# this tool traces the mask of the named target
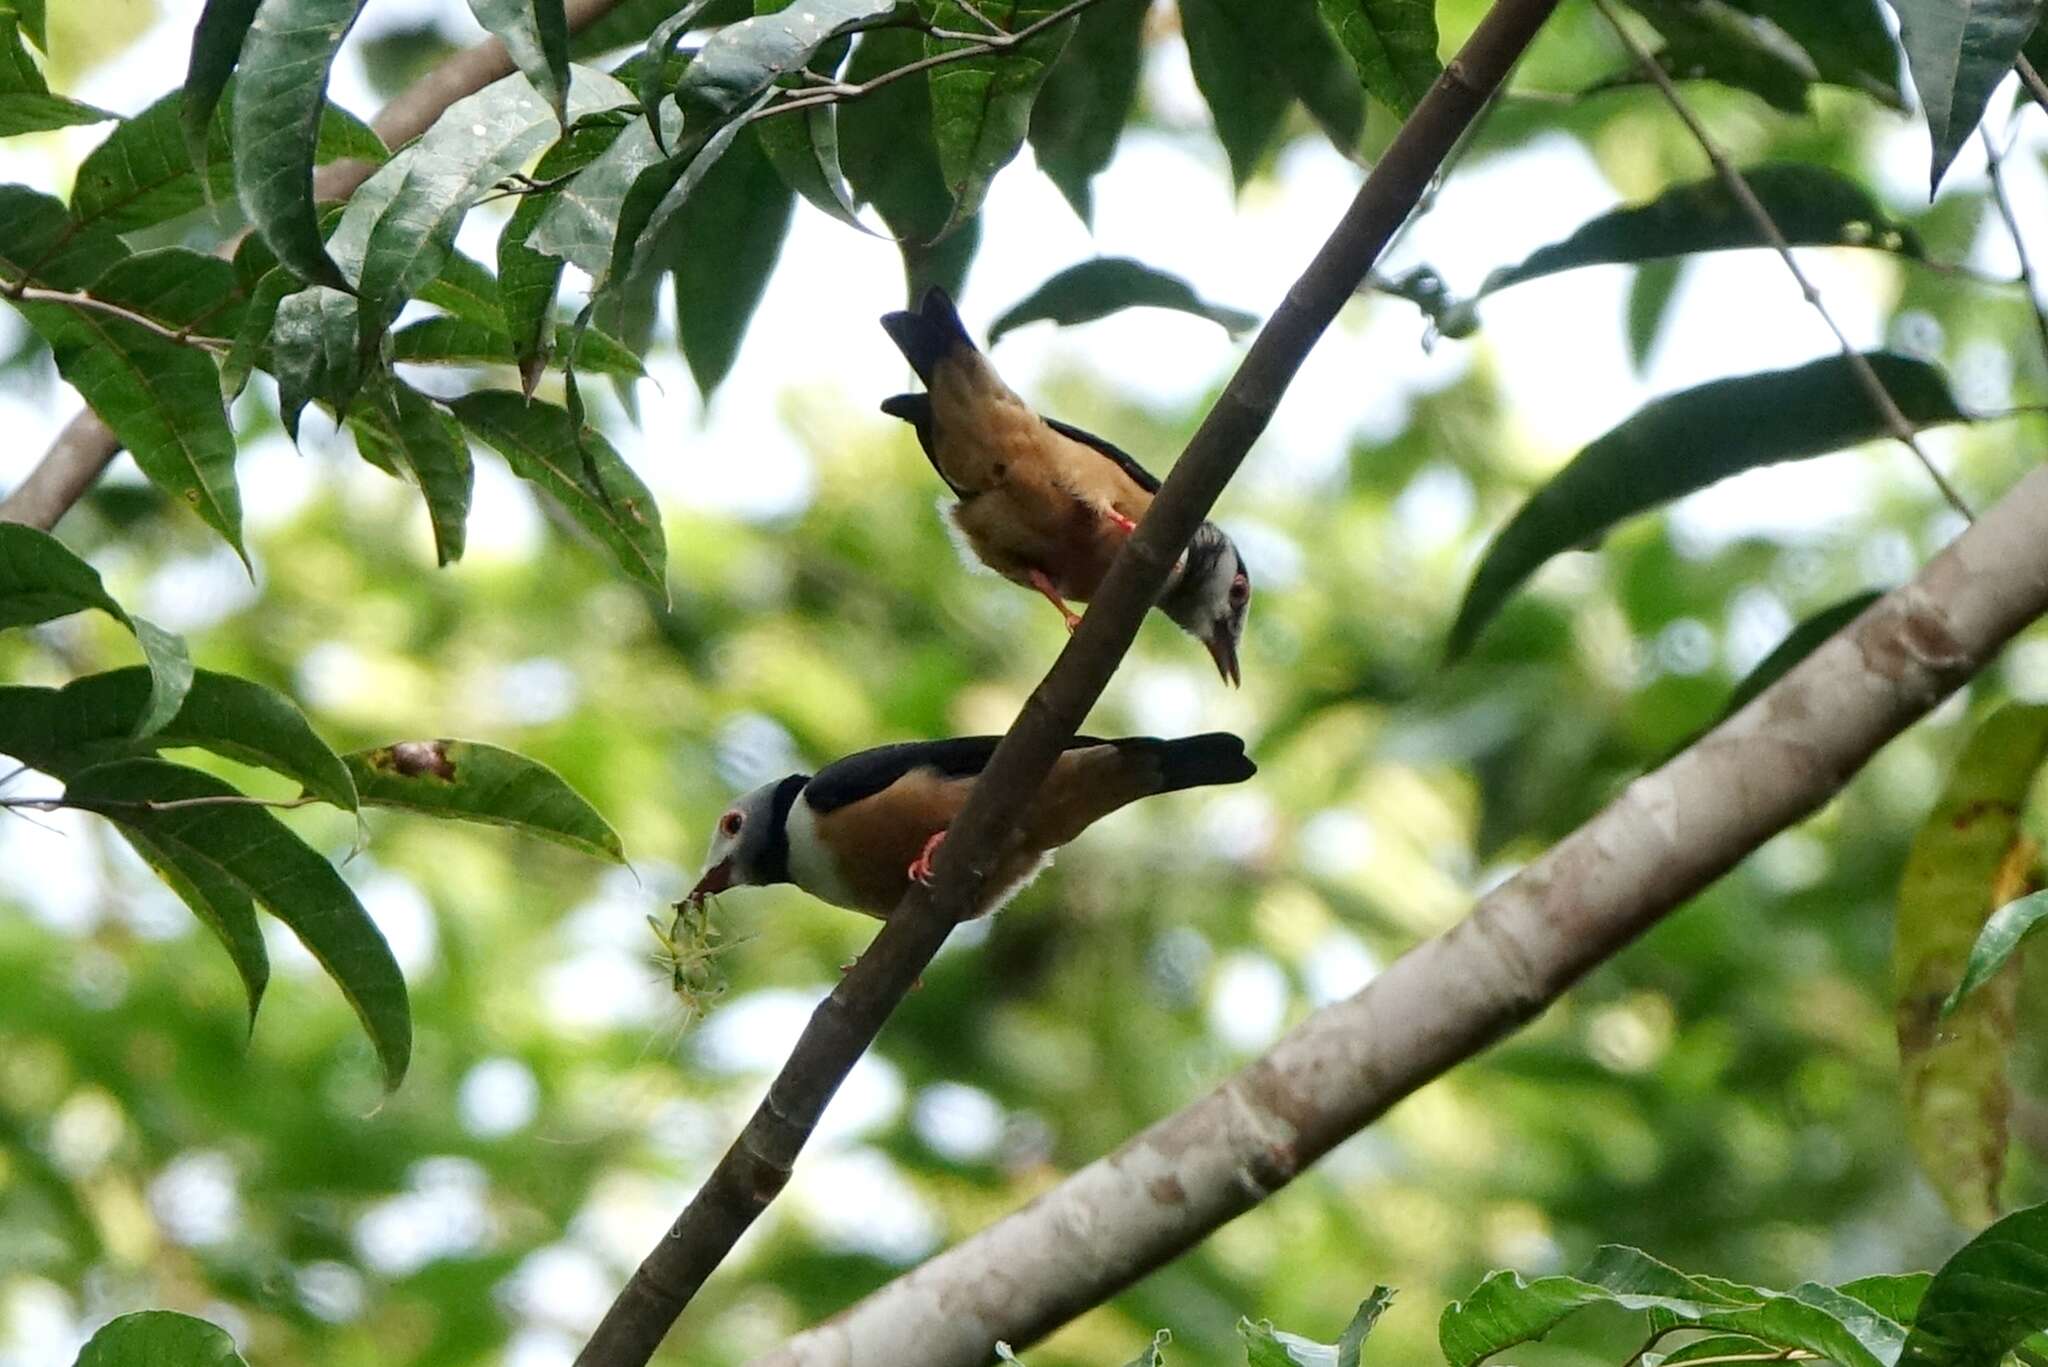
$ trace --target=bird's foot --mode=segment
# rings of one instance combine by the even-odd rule
[[[1104,509],[1105,518],[1122,533],[1127,536],[1135,532],[1138,524],[1132,519],[1125,516],[1114,508]]]
[[[1082,617],[1070,609],[1048,576],[1041,571],[1031,570],[1028,575],[1031,586],[1055,606],[1060,613],[1070,634],[1078,628]]]
[[[932,883],[934,875],[933,858],[945,839],[946,832],[942,830],[930,836],[919,855],[907,868],[907,875],[911,881],[928,886]]]

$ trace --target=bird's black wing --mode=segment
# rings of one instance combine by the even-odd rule
[[[804,790],[805,801],[820,816],[881,792],[912,771],[929,767],[947,778],[976,776],[984,769],[1002,737],[996,736],[972,736],[938,740],[889,744],[846,756],[820,769]],[[1104,743],[1093,737],[1075,736],[1063,749],[1075,749]]]
[[[1098,452],[1116,464],[1137,484],[1148,493],[1157,494],[1162,484],[1133,457],[1107,440],[1076,426],[1045,416],[1044,421],[1055,431]]]
[[[950,479],[936,457],[934,449],[932,403],[928,393],[903,393],[886,398],[880,406],[882,412],[906,422],[913,427],[922,449],[935,470],[956,496],[964,500],[972,496],[970,492]]]

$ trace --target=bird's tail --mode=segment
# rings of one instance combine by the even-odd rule
[[[896,311],[884,315],[880,321],[884,329],[899,348],[921,380],[931,384],[933,370],[941,360],[959,348],[973,353],[975,347],[945,290],[936,285],[927,290],[917,311]]]
[[[1250,779],[1257,772],[1255,764],[1246,754],[1243,739],[1229,733],[1217,732],[1176,739],[1135,738],[1116,742],[1121,747],[1148,751],[1159,765],[1160,783],[1157,792],[1171,792],[1196,787],[1239,783]]]

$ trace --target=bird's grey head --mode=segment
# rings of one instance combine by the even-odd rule
[[[707,896],[736,886],[760,886],[789,881],[787,824],[790,809],[811,777],[804,774],[793,774],[740,796],[718,819],[703,874],[686,900],[699,903]]]
[[[1194,534],[1178,577],[1158,604],[1170,619],[1206,645],[1222,677],[1234,687],[1241,683],[1238,650],[1246,621],[1251,594],[1249,574],[1234,542],[1213,523],[1204,522]]]

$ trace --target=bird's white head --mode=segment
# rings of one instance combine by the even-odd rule
[[[793,774],[742,795],[718,818],[703,873],[686,900],[700,903],[706,896],[740,886],[760,886],[789,881],[787,824],[790,810],[809,780],[809,775]]]
[[[1249,609],[1251,590],[1250,575],[1234,542],[1212,523],[1204,522],[1192,539],[1179,575],[1160,600],[1160,608],[1184,630],[1204,643],[1222,676],[1233,688],[1241,682],[1238,651]]]

